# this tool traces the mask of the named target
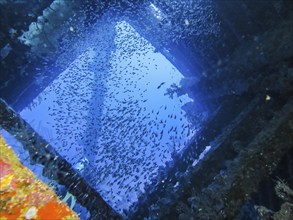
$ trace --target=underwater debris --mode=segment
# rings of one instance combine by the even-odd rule
[[[282,199],[283,201],[293,203],[293,190],[286,184],[287,183],[281,180],[278,180],[275,186],[275,190],[278,197]]]
[[[280,220],[289,220],[293,219],[293,190],[283,181],[279,179],[276,183],[275,187],[275,191],[278,197],[280,198],[285,202],[281,205],[281,209],[279,211],[275,212],[263,206],[255,206],[255,208],[259,216],[259,220],[265,220],[269,219]]]

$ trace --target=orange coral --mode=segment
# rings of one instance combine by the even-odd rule
[[[5,142],[0,133],[0,220],[20,220],[24,219],[39,220],[37,219],[43,220],[47,219],[50,220],[55,219],[53,220],[71,219],[69,220],[79,219],[76,213],[75,213],[63,202],[57,197],[53,190],[40,180],[27,168],[22,165],[13,151]]]

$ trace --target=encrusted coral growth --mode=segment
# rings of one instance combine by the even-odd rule
[[[263,206],[257,206],[255,207],[259,215],[259,219],[262,220],[272,219],[277,220],[289,220],[293,219],[293,191],[284,181],[280,180],[279,179],[276,183],[275,190],[278,197],[284,201],[285,202],[281,205],[281,209],[279,211],[275,212],[272,211]]]
[[[275,190],[278,197],[287,202],[293,203],[293,191],[287,184],[287,183],[281,180],[278,180],[275,187]]]
[[[32,219],[36,220],[41,219],[71,219],[69,220],[79,219],[77,215],[63,202],[59,200],[55,193],[49,187],[34,176],[32,172],[21,164],[12,149],[5,142],[0,133],[0,198],[1,196],[0,205],[0,220],[13,219]]]

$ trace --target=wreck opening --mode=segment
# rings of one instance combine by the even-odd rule
[[[1,127],[17,139],[23,145],[18,147],[14,140],[10,143],[25,165],[31,168],[47,183],[53,180],[64,198],[68,199],[67,191],[72,194],[70,206],[76,197],[78,203],[73,209],[80,214],[81,219],[91,218],[168,219],[175,216],[179,219],[223,219],[250,216],[255,219],[264,207],[272,209],[265,214],[277,217],[283,210],[274,191],[292,187],[292,170],[288,168],[292,161],[292,50],[292,1],[281,0],[265,2],[248,0],[226,1],[201,0],[193,1],[111,1],[102,3],[97,1],[80,1],[44,0],[40,5],[18,1],[1,1],[1,58],[0,115]],[[286,193],[287,202],[291,203],[289,189]],[[287,180],[273,183],[277,177]],[[265,191],[259,186],[266,186]],[[262,207],[255,210],[255,205]]]

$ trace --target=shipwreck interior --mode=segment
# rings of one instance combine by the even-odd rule
[[[293,1],[289,0],[121,0],[0,0],[0,126],[2,135],[18,155],[21,162],[28,167],[43,181],[54,189],[82,219],[247,219],[293,219]]]

